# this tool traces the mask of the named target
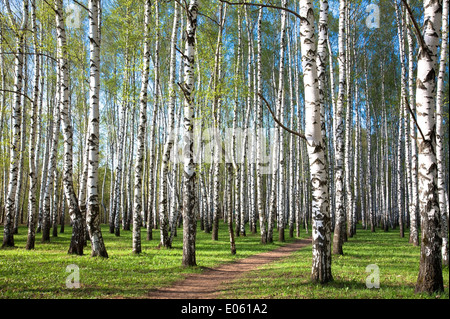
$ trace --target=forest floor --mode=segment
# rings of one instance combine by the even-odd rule
[[[166,287],[150,292],[147,297],[157,299],[212,299],[219,298],[227,283],[230,283],[247,272],[252,271],[282,258],[287,257],[294,252],[306,246],[311,244],[311,238],[299,240],[273,250],[238,260],[232,263],[228,263],[215,268],[206,268],[202,273],[190,274],[186,278],[175,283],[171,287]]]
[[[90,257],[90,242],[85,248],[83,257],[67,254],[71,236],[71,227],[67,226],[64,233],[60,233],[48,243],[41,243],[42,234],[37,234],[35,250],[25,250],[27,231],[26,225],[19,226],[19,234],[14,236],[15,247],[0,249],[0,299],[147,299],[151,298],[159,303],[168,298],[189,299],[209,298],[220,299],[443,299],[449,299],[449,267],[443,268],[444,291],[433,295],[415,294],[414,290],[419,269],[420,247],[411,245],[408,241],[409,232],[405,231],[405,237],[400,238],[398,228],[385,233],[377,228],[376,234],[364,229],[358,223],[357,234],[344,243],[344,256],[332,255],[332,269],[333,281],[324,285],[311,283],[312,246],[310,239],[311,227],[307,233],[303,228],[299,238],[290,238],[286,229],[286,242],[278,242],[278,231],[274,231],[274,243],[261,245],[259,233],[247,232],[247,236],[236,236],[237,255],[231,255],[227,224],[221,223],[219,229],[219,240],[213,241],[210,234],[203,231],[198,227],[196,246],[197,267],[186,268],[181,265],[182,255],[182,228],[175,238],[171,249],[158,249],[160,230],[153,230],[153,240],[145,240],[146,230],[142,229],[142,253],[138,255],[132,253],[132,231],[121,231],[120,238],[110,233],[107,225],[102,225],[103,236],[109,255],[107,259]],[[367,280],[374,270],[373,265],[378,269],[380,286],[372,289],[367,286]],[[72,288],[70,284],[76,278],[75,273],[78,277],[79,287]],[[0,225],[0,234],[4,227]]]

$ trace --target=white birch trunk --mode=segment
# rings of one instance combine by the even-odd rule
[[[442,236],[442,259],[444,267],[449,265],[449,255],[448,210],[447,203],[445,197],[445,178],[449,178],[448,177],[443,167],[444,152],[443,147],[444,130],[443,132],[443,109],[444,87],[444,79],[446,67],[446,58],[448,50],[448,24],[449,0],[443,0],[442,21],[442,39],[439,68],[437,87],[436,112],[436,152],[438,176],[437,185],[438,188],[439,204],[441,214]]]
[[[18,36],[16,40],[16,53],[15,55],[14,92],[15,90],[12,115],[12,142],[10,154],[10,163],[9,182],[6,200],[6,210],[3,242],[2,247],[14,247],[13,223],[14,215],[14,202],[16,191],[17,183],[20,137],[21,109],[21,94],[23,82],[24,38],[25,34],[25,29],[27,25],[28,15],[28,0],[23,1],[22,14],[22,19],[20,27],[17,24],[9,6],[9,1],[4,0],[8,10],[8,15],[11,22],[12,26],[18,28]]]
[[[317,55],[314,34],[314,19],[313,4],[311,0],[300,0],[300,16],[302,17],[300,25],[300,32],[305,101],[305,134],[307,141],[307,148],[309,157],[310,177],[312,196],[312,217],[313,223],[312,227],[313,243],[312,280],[316,282],[325,283],[332,280],[331,267],[331,242],[330,238],[331,232],[330,226],[328,194],[328,183],[325,154],[320,122],[320,111],[321,107],[319,93],[317,65],[316,63]]]
[[[409,242],[415,246],[419,246],[418,215],[418,190],[417,167],[417,141],[416,126],[414,122],[413,115],[415,116],[416,108],[414,87],[415,83],[414,78],[414,53],[412,33],[411,29],[413,25],[409,22],[410,25],[406,28],[407,32],[409,69],[408,71],[409,103],[411,110],[409,113],[409,124],[410,128],[409,133],[409,138],[411,145],[411,194],[409,206],[410,222],[410,233]],[[408,18],[407,21],[411,21]]]
[[[335,216],[336,216],[333,243],[333,254],[343,254],[342,246],[343,242],[345,216],[344,189],[344,169],[343,165],[344,153],[344,129],[343,112],[346,80],[345,43],[345,18],[346,0],[340,0],[339,11],[339,55],[338,59],[339,63],[339,90],[336,105],[336,111],[334,114],[334,121],[333,125],[335,132],[334,136],[335,140],[335,204],[336,209]]]
[[[222,3],[221,2],[219,15],[220,17],[220,23],[216,47],[214,71],[214,84],[213,88],[214,92],[213,110],[214,124],[214,158],[213,165],[214,169],[213,184],[213,211],[212,236],[212,240],[218,240],[219,219],[220,207],[219,199],[220,183],[220,163],[222,156],[222,144],[220,136],[220,132],[222,100],[221,96],[222,72],[222,40],[223,32],[227,9],[227,6]]]
[[[176,94],[175,87],[176,65],[176,45],[179,20],[178,17],[178,6],[175,2],[174,12],[174,16],[170,48],[170,59],[169,82],[168,91],[169,89],[168,118],[169,116],[168,134],[166,137],[162,159],[160,187],[159,207],[160,225],[160,246],[165,247],[171,247],[171,243],[168,236],[169,211],[168,206],[167,183],[170,155],[174,143],[175,135],[175,110]],[[170,230],[173,234],[174,229]],[[171,200],[175,201],[175,197]]]
[[[257,201],[260,229],[261,241],[262,245],[267,243],[266,216],[264,206],[263,187],[262,164],[262,154],[261,145],[263,140],[262,131],[263,118],[262,117],[262,111],[263,107],[261,98],[258,98],[256,116],[257,118],[256,123],[257,155],[256,159],[257,163],[256,168],[257,169],[256,176],[257,197]],[[257,76],[258,78],[257,85],[258,97],[262,92],[262,74],[261,51],[261,45],[262,9],[261,7],[258,14],[257,31]]]
[[[150,52],[149,46],[150,32],[151,0],[146,0],[145,5],[144,38],[143,66],[141,83],[140,100],[140,107],[139,118],[137,156],[135,166],[135,178],[134,199],[133,222],[133,237],[132,251],[135,255],[141,253],[141,232],[142,196],[142,188],[143,170],[145,146],[145,136],[147,117],[147,95],[149,78]]]
[[[67,59],[66,38],[63,13],[63,0],[58,0],[55,4],[57,35],[57,50],[60,73],[60,80],[59,105],[64,141],[64,156],[63,179],[65,197],[68,201],[69,212],[72,223],[72,236],[69,249],[69,253],[83,255],[83,234],[84,230],[81,213],[73,185],[73,153],[72,149],[73,143],[73,131],[69,114],[69,86],[68,88],[69,74],[68,63]]]
[[[86,222],[91,242],[92,256],[98,256],[107,258],[108,256],[103,240],[100,225],[98,194],[98,176],[99,154],[99,104],[100,82],[100,30],[99,19],[101,15],[100,0],[89,0],[89,21],[90,59],[90,104],[89,121],[88,158],[87,205],[87,211]]]
[[[398,33],[399,49],[401,68],[401,98],[399,106],[400,110],[399,111],[398,133],[397,148],[397,161],[396,165],[397,169],[397,201],[398,221],[400,229],[400,237],[404,238],[403,211],[404,191],[403,184],[404,177],[403,175],[402,164],[405,160],[403,154],[403,146],[404,120],[405,100],[407,97],[407,83],[405,55],[404,46],[405,48],[404,37],[404,33],[403,18],[398,6],[396,4],[396,13]]]
[[[156,204],[155,197],[156,193],[155,180],[155,173],[158,174],[155,168],[156,164],[156,154],[155,131],[157,127],[157,120],[159,104],[159,62],[160,64],[159,57],[159,39],[160,35],[159,24],[159,1],[155,1],[155,26],[156,30],[155,49],[154,67],[155,71],[154,86],[154,102],[152,114],[152,122],[149,128],[150,139],[149,143],[150,147],[150,165],[149,169],[150,181],[148,193],[149,211],[147,225],[147,240],[152,240],[152,228],[157,225],[156,221]]]
[[[37,178],[36,155],[35,149],[36,145],[36,132],[38,128],[38,110],[39,98],[40,62],[38,38],[38,30],[36,20],[36,0],[31,0],[31,20],[33,32],[33,43],[35,56],[34,57],[34,71],[33,94],[32,111],[30,127],[31,127],[30,134],[29,157],[29,172],[30,180],[29,185],[28,208],[28,229],[26,249],[30,250],[35,248],[35,229],[36,207]],[[4,67],[1,64],[0,67]]]
[[[419,210],[421,218],[421,254],[418,279],[416,285],[415,291],[429,293],[443,291],[442,262],[442,245],[439,202],[437,187],[437,175],[436,144],[435,140],[436,130],[435,108],[436,102],[437,49],[439,45],[440,31],[442,20],[442,1],[424,0],[424,17],[423,32],[424,46],[419,49],[417,68],[416,104],[417,110],[417,123],[421,134],[418,134],[418,160]]]
[[[184,77],[182,86],[184,94],[184,125],[183,148],[184,169],[183,176],[184,181],[183,198],[183,249],[182,266],[196,266],[195,250],[196,228],[196,218],[194,209],[195,193],[195,169],[193,149],[194,110],[194,103],[192,93],[194,88],[195,46],[195,41],[197,25],[197,16],[199,5],[197,0],[190,0],[187,10],[186,36],[186,40],[184,56]]]

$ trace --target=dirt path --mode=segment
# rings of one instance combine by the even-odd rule
[[[199,274],[190,274],[184,279],[173,284],[172,286],[163,288],[149,293],[148,297],[156,299],[215,299],[220,295],[222,285],[235,279],[246,272],[251,271],[261,266],[287,256],[305,246],[311,244],[311,239],[302,239],[270,251],[259,254],[242,259],[235,262],[222,265],[216,268],[210,268],[205,270]]]

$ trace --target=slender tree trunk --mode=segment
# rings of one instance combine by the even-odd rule
[[[53,210],[52,219],[52,237],[57,237],[57,223],[58,213],[59,209],[58,208],[60,204],[59,176],[60,174],[58,170],[55,173],[55,178],[54,183],[52,212]]]
[[[403,213],[404,190],[403,185],[404,176],[403,175],[402,164],[405,160],[403,154],[403,146],[404,118],[405,100],[407,97],[407,84],[406,67],[404,47],[404,34],[403,17],[397,4],[396,6],[396,13],[398,32],[399,48],[401,67],[401,100],[399,104],[399,118],[397,148],[398,148],[397,155],[397,201],[398,221],[400,229],[400,237],[404,238]]]
[[[292,238],[294,237],[294,226],[296,215],[296,207],[295,202],[296,198],[295,191],[296,189],[294,180],[295,178],[295,148],[294,144],[295,138],[294,134],[289,134],[289,149],[290,147],[289,156],[289,237]],[[293,84],[292,67],[293,69],[292,53],[290,36],[288,36],[287,42],[288,46],[289,68],[288,67],[289,77],[290,106],[290,128],[294,131],[294,123],[295,105]]]
[[[175,136],[174,130],[175,124],[175,110],[176,94],[175,87],[176,65],[176,47],[178,27],[178,6],[175,2],[175,9],[170,48],[169,92],[168,115],[169,116],[168,135],[167,134],[162,159],[161,172],[160,189],[159,208],[161,239],[159,244],[163,247],[171,247],[171,243],[169,239],[168,232],[169,215],[167,183],[170,155],[174,142]],[[174,196],[171,200],[175,201]],[[173,234],[174,229],[170,230]]]
[[[343,254],[342,244],[343,244],[345,208],[344,204],[344,172],[343,168],[344,148],[344,131],[343,112],[346,80],[345,76],[346,74],[345,70],[346,66],[345,59],[345,20],[346,0],[340,0],[339,13],[339,55],[338,59],[339,63],[339,91],[336,106],[336,111],[334,115],[334,122],[333,126],[335,130],[335,194],[336,208],[335,215],[336,217],[333,241],[333,254]]]
[[[147,94],[149,78],[150,52],[149,46],[150,32],[151,0],[146,0],[145,5],[144,37],[144,51],[142,76],[140,98],[140,109],[139,118],[137,156],[135,166],[135,178],[134,199],[133,222],[133,240],[132,249],[133,253],[137,254],[141,253],[141,231],[142,197],[142,185],[145,143],[145,136],[147,117]]]
[[[262,245],[267,243],[266,216],[264,206],[263,185],[262,164],[262,150],[263,136],[262,127],[263,123],[262,112],[263,108],[262,101],[259,97],[262,92],[262,72],[261,51],[262,41],[261,37],[262,17],[263,8],[260,8],[258,13],[257,32],[257,78],[258,76],[257,85],[258,97],[256,115],[257,118],[256,123],[257,155],[256,159],[257,163],[256,167],[257,169],[256,179],[257,193],[257,202],[259,219],[261,240]]]
[[[92,256],[109,257],[104,244],[100,227],[99,205],[98,198],[98,175],[99,153],[99,104],[100,82],[100,24],[99,20],[101,16],[100,0],[89,0],[89,17],[90,63],[90,101],[89,124],[89,137],[88,144],[89,152],[87,194],[88,201],[86,222],[91,242]]]
[[[407,32],[409,69],[408,72],[409,99],[409,103],[411,110],[409,116],[409,122],[410,128],[409,135],[409,139],[411,143],[411,196],[409,205],[410,223],[410,233],[409,242],[415,246],[419,246],[419,239],[418,222],[420,217],[418,215],[418,189],[417,166],[417,141],[416,126],[414,122],[413,115],[416,116],[416,107],[414,91],[414,83],[415,85],[414,76],[414,55],[413,40],[411,32],[412,23],[408,23],[411,25],[406,28]],[[411,21],[408,18],[407,21]]]
[[[51,143],[52,137],[51,139],[54,123],[55,125],[53,116],[49,116],[51,117],[47,120],[46,136],[45,141],[45,148],[43,156],[43,170],[41,176],[40,186],[39,191],[39,199],[38,214],[37,227],[36,231],[37,233],[41,232],[42,224],[42,217],[44,209],[43,210],[44,202],[44,193],[47,180],[48,172],[49,152],[50,154]],[[51,102],[47,106],[47,114],[50,114]],[[49,95],[49,85],[47,80],[47,99]],[[48,59],[47,62],[47,70],[46,74],[48,74]]]
[[[27,142],[27,102],[26,98],[22,95],[22,106],[23,104],[22,113],[20,135],[20,147],[19,162],[17,184],[17,188],[14,200],[14,212],[13,233],[18,235],[18,229],[19,221],[21,206],[21,200],[24,170],[25,169],[24,164],[25,153]],[[27,54],[24,57],[24,72],[23,85],[24,87],[23,92],[27,95],[28,89],[28,63]],[[26,47],[26,40],[23,46]]]
[[[29,173],[30,177],[28,203],[28,229],[26,249],[30,250],[35,248],[35,233],[36,203],[37,181],[36,152],[35,153],[36,141],[36,133],[38,126],[38,120],[37,116],[39,100],[40,61],[38,37],[38,29],[36,21],[36,0],[31,1],[31,20],[33,32],[33,44],[35,53],[34,60],[34,71],[33,94],[32,111],[30,127],[31,127],[30,134],[29,157]]]
[[[184,135],[183,146],[184,168],[183,179],[184,177],[183,202],[183,249],[182,266],[196,266],[195,250],[196,228],[196,219],[194,207],[195,197],[195,167],[193,155],[194,103],[192,93],[194,87],[195,45],[195,41],[197,25],[197,15],[199,7],[197,0],[190,0],[187,10],[186,37],[186,43],[184,57],[184,77],[182,86],[184,95]]]
[[[351,185],[351,181],[352,167],[351,163],[352,143],[351,143],[353,116],[353,103],[352,96],[353,92],[352,87],[352,73],[351,69],[352,65],[352,41],[350,31],[350,18],[349,9],[350,5],[347,0],[346,9],[345,25],[346,31],[346,35],[345,39],[346,43],[346,66],[345,70],[346,76],[346,82],[345,125],[345,140],[344,167],[345,175],[344,174],[345,182],[345,212],[346,222],[344,236],[345,243],[349,238],[353,237],[352,231],[353,197]]]
[[[58,60],[57,83],[58,87],[57,90],[56,105],[54,105],[53,116],[53,131],[48,133],[50,137],[51,132],[50,148],[50,157],[49,157],[47,174],[45,186],[43,193],[42,230],[42,242],[50,242],[50,226],[51,228],[50,215],[51,205],[50,201],[51,193],[53,188],[54,176],[56,169],[57,161],[58,145],[60,129],[61,118],[60,114],[59,101],[61,96],[60,93],[62,87],[60,83],[61,81],[61,74]]]
[[[228,229],[230,241],[230,250],[232,255],[236,255],[236,246],[234,237],[233,224],[233,220],[232,222],[233,216],[233,207],[231,202],[232,200],[232,186],[233,168],[231,163],[226,163],[227,169],[228,184],[227,191],[227,202],[228,202],[227,206],[228,210],[227,217]]]
[[[317,66],[316,62],[317,56],[314,35],[314,21],[313,4],[311,0],[300,0],[300,16],[302,17],[300,25],[300,32],[303,75],[305,94],[305,120],[306,118],[305,134],[307,141],[307,148],[309,156],[309,163],[311,176],[310,179],[312,191],[312,215],[313,223],[312,227],[313,241],[313,252],[312,273],[311,277],[314,282],[326,283],[332,280],[331,267],[331,228],[329,214],[328,184],[325,154],[320,122],[320,102],[318,80]]]
[[[279,129],[279,166],[280,173],[278,182],[279,184],[279,192],[278,196],[279,204],[277,209],[278,217],[277,225],[279,236],[279,242],[285,242],[285,234],[284,230],[285,226],[285,209],[286,211],[285,196],[286,192],[285,181],[286,169],[284,151],[284,131],[280,126]],[[282,13],[281,27],[280,48],[279,82],[278,89],[278,102],[279,110],[278,117],[280,121],[284,121],[284,115],[285,103],[284,94],[285,96],[284,83],[285,54],[286,48],[286,20],[287,12],[283,10]],[[282,0],[282,7],[288,7],[288,0]]]
[[[72,235],[69,252],[71,254],[83,255],[83,235],[84,231],[82,215],[73,185],[73,153],[72,149],[73,145],[73,131],[69,114],[69,88],[68,84],[69,78],[69,73],[67,57],[66,40],[63,12],[63,0],[58,0],[55,5],[57,33],[57,41],[58,61],[60,78],[59,105],[64,141],[64,157],[63,180],[64,189],[69,208],[69,212],[72,223]]]
[[[159,87],[160,83],[159,72],[159,39],[160,35],[159,24],[159,1],[155,1],[155,25],[156,29],[155,50],[155,67],[154,90],[155,92],[153,109],[152,114],[152,123],[149,130],[150,134],[150,168],[149,166],[150,181],[148,194],[149,202],[149,211],[147,225],[147,240],[152,240],[152,228],[157,226],[156,217],[156,203],[155,199],[156,195],[156,186],[155,176],[157,172],[155,168],[156,164],[156,153],[155,132],[156,128],[159,104]]]
[[[443,145],[444,132],[443,131],[443,111],[444,83],[444,79],[446,67],[446,57],[448,50],[448,24],[449,0],[443,0],[442,25],[442,39],[439,68],[437,87],[436,110],[436,152],[438,176],[437,187],[438,187],[439,205],[441,214],[442,240],[442,260],[444,266],[449,266],[449,249],[448,216],[448,209],[445,197],[445,185],[444,183],[446,175],[443,165],[444,152]]]
[[[232,159],[235,177],[234,182],[234,203],[235,225],[235,235],[240,237],[240,207],[241,203],[240,198],[240,190],[241,176],[240,171],[241,167],[237,160],[236,144],[237,130],[238,113],[241,108],[239,98],[240,93],[240,89],[239,84],[241,80],[241,67],[238,65],[241,60],[241,49],[242,35],[241,16],[241,12],[239,8],[238,17],[238,43],[237,48],[235,72],[236,76],[235,89],[235,97],[233,113],[233,125],[232,148]]]
[[[222,73],[222,39],[227,9],[226,5],[221,2],[219,15],[220,17],[220,23],[215,55],[214,76],[214,98],[213,105],[214,127],[215,128],[214,135],[214,158],[213,165],[214,169],[213,186],[213,211],[212,236],[212,240],[218,240],[220,205],[219,201],[220,181],[220,164],[222,156],[222,144],[220,136],[221,113],[222,101],[221,95]]]
[[[14,101],[12,115],[12,142],[10,154],[10,163],[9,182],[6,200],[6,212],[4,222],[4,234],[2,247],[13,247],[14,245],[13,223],[14,215],[14,201],[17,188],[18,163],[19,157],[20,133],[20,128],[22,108],[21,101],[21,94],[23,82],[24,43],[25,29],[27,25],[28,15],[28,0],[23,1],[22,14],[22,22],[18,31],[16,42],[15,66],[14,87]],[[12,12],[9,10],[8,14],[13,26],[18,27]]]

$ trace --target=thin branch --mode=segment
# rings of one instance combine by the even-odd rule
[[[185,52],[182,52],[179,48],[175,46],[176,51],[178,51],[182,56],[184,58],[189,61],[190,61],[189,57],[188,57],[183,53]]]
[[[403,3],[408,12],[411,21],[412,21],[414,28],[416,32],[415,32],[419,41],[419,43],[423,51],[427,52],[429,51],[421,32],[416,20],[414,17],[411,7],[408,5],[407,0],[402,0]]]
[[[268,102],[267,101],[262,95],[263,94],[258,93],[258,96],[264,101],[272,116],[276,123],[285,130],[292,134],[304,139],[307,140],[304,134],[294,131],[288,128],[281,123],[276,117],[274,113],[270,107]]]
[[[54,57],[44,53],[38,52],[40,53],[30,52],[24,52],[21,54],[28,55],[34,55],[43,56],[48,58],[56,62],[57,62],[57,59]],[[17,56],[17,52],[2,52],[3,55],[12,55]]]
[[[84,5],[76,0],[71,0],[83,8],[87,11],[89,12],[90,10]]]
[[[189,103],[191,103],[191,100],[189,96],[190,95],[188,91],[184,86],[184,83],[177,82],[177,84],[180,88],[182,91],[184,96]]]
[[[53,7],[55,6],[47,2],[47,0],[42,0],[56,13],[54,14],[58,14],[58,11]]]
[[[23,96],[29,100],[31,102],[33,102],[33,99],[32,99],[27,95],[21,92],[5,89],[0,89],[0,91],[11,93],[18,94]]]
[[[421,129],[413,112],[409,104],[409,102],[405,95],[404,99],[408,109],[414,121],[415,125],[420,133],[423,140],[423,141],[431,143],[430,144],[430,146],[432,151],[435,156],[436,154],[432,145],[431,141],[426,139]]]
[[[283,10],[292,14],[296,17],[300,19],[304,19],[298,13],[290,9],[283,7],[272,5],[255,3],[243,2],[232,2],[225,0],[219,0],[222,2],[231,5],[240,5],[257,6],[261,7],[270,8],[281,10]]]

